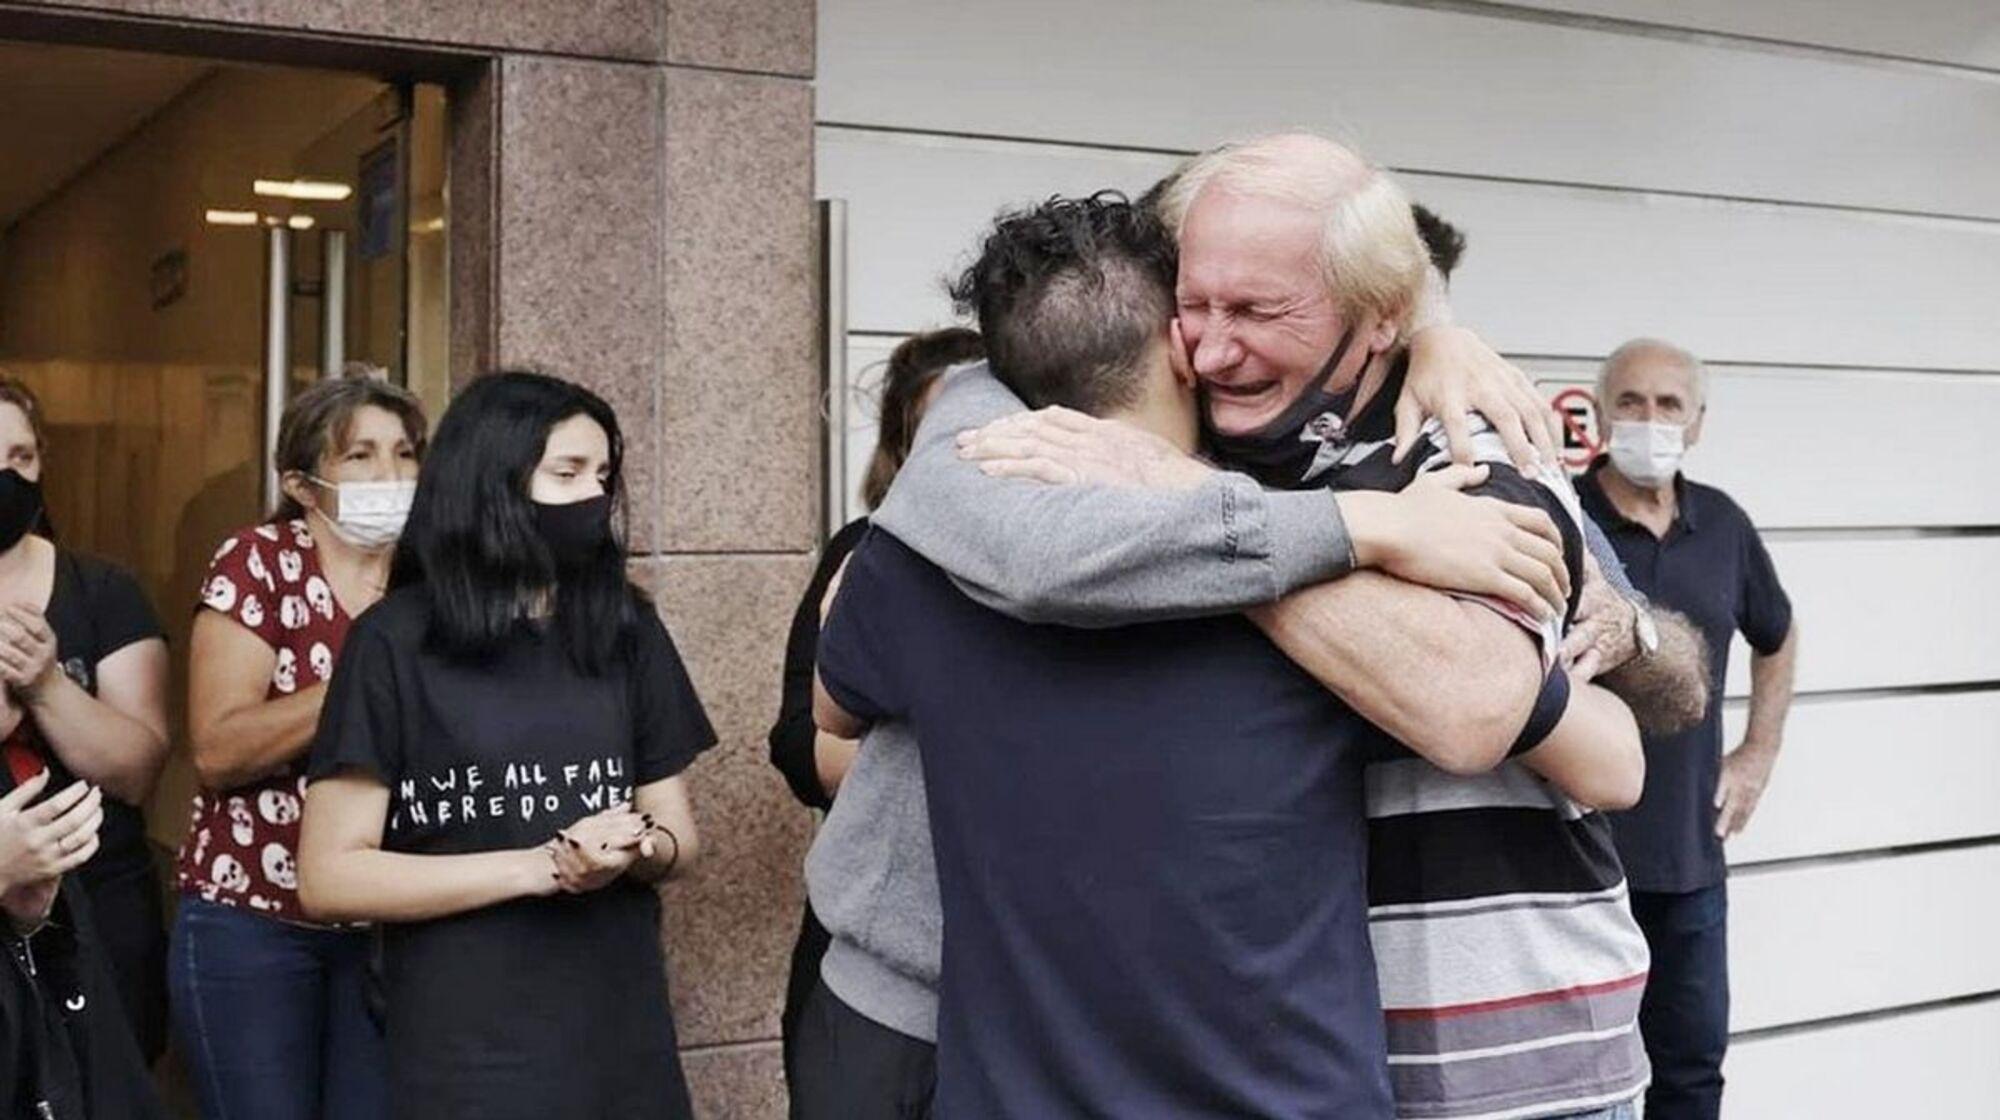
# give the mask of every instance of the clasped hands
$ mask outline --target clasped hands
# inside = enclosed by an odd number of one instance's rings
[[[556,892],[578,894],[596,891],[620,878],[641,861],[655,858],[664,839],[669,855],[669,865],[678,858],[678,838],[647,814],[639,812],[630,802],[613,806],[578,821],[560,831],[542,847],[553,859],[552,883]]]
[[[42,611],[22,603],[11,603],[0,607],[0,681],[13,696],[32,702],[51,678],[56,666],[58,644],[54,633]]]

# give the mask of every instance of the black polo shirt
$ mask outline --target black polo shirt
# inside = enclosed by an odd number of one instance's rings
[[[1710,701],[1701,723],[1682,733],[1644,738],[1647,777],[1641,801],[1631,811],[1611,814],[1617,845],[1633,890],[1686,892],[1721,883],[1726,873],[1721,843],[1714,833],[1716,815],[1713,800],[1719,777],[1722,746],[1721,711],[1730,640],[1739,631],[1758,654],[1774,653],[1789,635],[1793,611],[1770,558],[1746,513],[1723,491],[1676,476],[1677,514],[1663,539],[1619,513],[1596,478],[1607,462],[1601,457],[1577,483],[1583,508],[1598,522],[1623,562],[1632,584],[1654,601],[1688,616],[1704,635],[1710,658]]]

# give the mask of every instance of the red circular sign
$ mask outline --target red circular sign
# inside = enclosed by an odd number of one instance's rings
[[[1590,391],[1582,387],[1572,386],[1555,394],[1550,403],[1563,422],[1564,434],[1561,456],[1566,466],[1572,470],[1582,470],[1597,456],[1602,446],[1597,431],[1594,399]]]

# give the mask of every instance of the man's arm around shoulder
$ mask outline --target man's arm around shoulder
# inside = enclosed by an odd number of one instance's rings
[[[1174,490],[1146,490],[1098,485],[1062,486],[1016,478],[993,478],[957,454],[957,434],[1024,410],[1022,403],[980,364],[952,370],[921,424],[911,452],[874,521],[951,577],[967,595],[987,607],[1026,621],[1095,627],[1227,613],[1274,600],[1284,592],[1342,574],[1351,556],[1338,504],[1325,492],[1267,493],[1244,475],[1213,471],[1195,487]]]

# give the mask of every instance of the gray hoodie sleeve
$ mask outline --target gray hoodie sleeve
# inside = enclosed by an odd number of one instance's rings
[[[1112,626],[1150,620],[1230,613],[1274,600],[1289,591],[1343,575],[1351,566],[1351,547],[1337,504],[1329,491],[1266,492],[1245,475],[1220,471],[1192,491],[1168,492],[1097,486],[1055,486],[1027,480],[992,478],[957,456],[955,435],[1026,408],[980,363],[951,371],[920,425],[912,451],[872,521],[949,574],[975,601],[1022,620],[1080,626]]]

